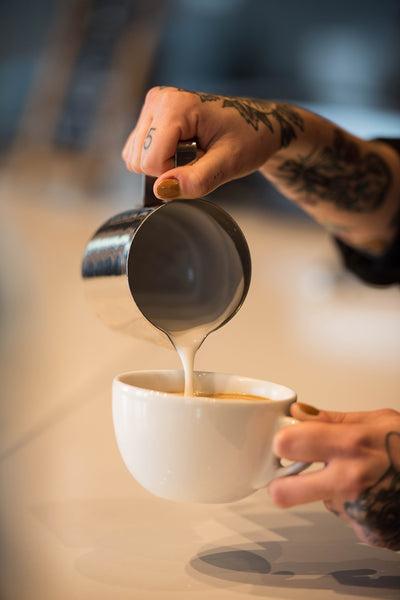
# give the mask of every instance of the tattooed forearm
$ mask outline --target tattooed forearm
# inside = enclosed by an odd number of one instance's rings
[[[189,92],[199,97],[202,103],[222,101],[222,108],[234,108],[246,122],[256,131],[258,131],[261,123],[273,133],[276,122],[280,130],[280,148],[286,148],[297,136],[297,131],[304,131],[304,123],[303,119],[297,111],[292,107],[283,103],[275,103],[252,98],[241,98],[195,92]]]
[[[400,432],[391,431],[386,436],[386,449],[391,465],[381,478],[372,486],[368,488],[353,502],[346,502],[344,507],[347,515],[361,526],[367,539],[374,545],[388,548],[392,550],[400,550]]]
[[[352,232],[354,228],[348,225],[326,221],[321,221],[318,222],[328,231],[333,235],[344,235],[348,234]]]
[[[284,161],[278,168],[276,175],[298,194],[308,205],[315,205],[321,200],[333,203],[338,208],[353,212],[369,212],[377,209],[383,204],[391,183],[391,173],[386,163],[378,154],[371,152],[362,157],[356,143],[347,140],[344,134],[339,129],[335,128],[332,146],[327,146],[322,149],[301,157]]]
[[[346,225],[338,223],[334,223],[323,220],[319,220],[319,223],[332,235],[339,238],[344,242],[349,241],[353,247],[365,253],[378,256],[384,252],[387,246],[387,241],[378,237],[373,237],[362,242],[356,242],[353,240],[350,241],[351,237],[355,230],[354,226]]]

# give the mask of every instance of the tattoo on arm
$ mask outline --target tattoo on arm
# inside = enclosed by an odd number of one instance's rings
[[[354,228],[348,225],[347,225],[336,223],[335,223],[328,221],[319,221],[322,226],[329,232],[333,235],[345,235],[352,232]]]
[[[335,128],[333,141],[332,145],[298,158],[284,161],[278,168],[277,176],[304,199],[305,204],[316,205],[320,200],[332,203],[338,208],[353,212],[363,213],[377,210],[383,203],[391,183],[391,172],[385,161],[377,153],[371,152],[362,157],[357,143],[347,140],[340,129]]]
[[[361,243],[349,242],[352,247],[372,256],[378,256],[384,252],[387,247],[387,243],[386,240],[376,237],[375,237]],[[339,238],[346,244],[346,238],[354,232],[354,227],[337,223],[333,223],[328,221],[318,221],[330,234]]]
[[[156,128],[152,127],[151,126],[144,141],[144,142],[143,146],[144,150],[148,150],[150,147],[153,141],[152,132],[156,130]]]
[[[273,134],[275,121],[280,129],[280,148],[288,147],[293,139],[297,138],[297,134],[296,129],[304,132],[304,122],[300,114],[290,106],[284,103],[274,103],[252,98],[243,98],[197,92],[189,92],[199,97],[202,103],[222,101],[222,108],[234,108],[246,122],[257,132],[261,124],[269,129]],[[180,89],[180,91],[189,91]]]
[[[386,449],[390,462],[389,468],[375,484],[367,489],[353,502],[346,502],[344,506],[346,512],[349,517],[361,525],[366,536],[374,545],[381,546],[394,550],[400,550],[400,433],[393,431],[387,434],[385,439]]]

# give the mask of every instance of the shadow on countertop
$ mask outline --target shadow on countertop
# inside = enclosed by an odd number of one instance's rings
[[[260,530],[249,535],[253,539],[247,544],[208,547],[193,557],[187,567],[192,577],[206,581],[211,585],[212,579],[246,586],[246,594],[250,593],[247,586],[251,586],[251,595],[262,597],[270,594],[273,587],[274,598],[292,598],[303,597],[302,590],[329,590],[344,597],[391,599],[399,598],[400,582],[400,563],[398,555],[389,551],[358,544],[352,530],[328,514],[318,513],[302,513],[298,515],[305,521],[304,525],[271,527],[270,515],[260,513],[255,515],[240,511],[241,516],[260,526]],[[279,535],[287,541],[261,541],[261,527]],[[310,527],[319,532],[317,537],[310,534]]]

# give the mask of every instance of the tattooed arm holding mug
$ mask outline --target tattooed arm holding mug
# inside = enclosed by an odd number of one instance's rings
[[[222,184],[258,170],[285,195],[299,205],[334,236],[349,268],[366,281],[375,284],[400,284],[400,156],[393,142],[361,140],[333,123],[302,108],[284,103],[199,93],[169,87],[152,89],[148,93],[138,121],[123,150],[123,157],[129,170],[157,177],[154,187],[155,194],[161,199],[192,198],[206,195]],[[298,404],[293,406],[294,416],[304,422],[280,431],[275,438],[275,449],[278,455],[292,460],[326,462],[326,469],[272,482],[269,489],[272,500],[282,508],[322,499],[329,510],[348,521],[362,541],[396,550],[400,550],[400,413],[389,409],[360,413],[333,413]],[[197,160],[189,165],[174,168],[174,155],[178,141],[196,137],[200,151]]]

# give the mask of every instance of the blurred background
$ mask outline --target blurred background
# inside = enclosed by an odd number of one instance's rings
[[[19,182],[42,187],[45,194],[55,184],[60,194],[64,184],[68,189],[68,196],[80,199],[82,190],[98,197],[112,193],[118,201],[130,197],[134,178],[126,173],[119,157],[121,146],[135,121],[146,90],[153,84],[167,84],[198,90],[285,100],[309,106],[340,120],[361,135],[394,134],[399,130],[398,112],[400,101],[399,63],[400,49],[400,9],[396,0],[366,1],[321,3],[316,0],[274,2],[253,0],[26,0],[1,3],[0,81],[1,85],[0,136],[1,163]]]
[[[28,512],[34,504],[50,498],[85,497],[101,493],[101,482],[113,475],[105,456],[116,456],[109,408],[111,379],[119,371],[144,368],[180,368],[175,353],[109,332],[86,305],[80,282],[80,262],[86,243],[96,228],[113,214],[140,204],[140,177],[126,171],[119,154],[133,126],[147,89],[158,83],[202,91],[285,100],[315,110],[361,136],[400,137],[400,5],[398,0],[273,1],[263,0],[4,0],[0,5],[0,267],[1,495],[2,538],[7,546],[6,577],[23,561],[25,540],[41,542],[29,522],[22,524],[18,503]],[[204,342],[195,366],[279,381],[296,389],[303,401],[323,407],[356,408],[400,407],[400,318],[398,289],[370,289],[343,271],[330,238],[258,175],[254,175],[216,190],[211,199],[229,209],[246,233],[253,259],[253,281],[246,304],[231,322]],[[98,412],[90,417],[91,438],[75,427],[64,437],[47,437],[60,426],[93,403]]]

